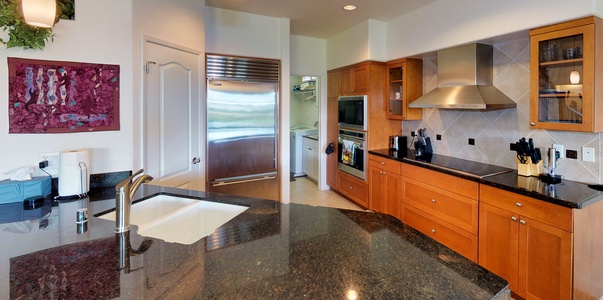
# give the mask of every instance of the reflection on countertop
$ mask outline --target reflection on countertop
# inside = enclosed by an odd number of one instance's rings
[[[242,298],[251,299],[284,299],[304,297],[322,299],[344,298],[347,293],[357,293],[358,298],[377,299],[429,298],[482,299],[510,299],[506,281],[452,251],[388,215],[292,204],[282,204],[273,201],[143,185],[136,198],[163,193],[226,203],[251,206],[248,210],[236,217],[209,236],[191,245],[185,245],[139,236],[134,226],[127,241],[113,233],[115,223],[93,217],[116,206],[114,198],[106,200],[89,198],[57,204],[44,215],[0,225],[3,250],[0,255],[0,298],[38,297],[46,298],[51,294],[64,298],[108,298],[145,299],[159,297],[222,299]],[[77,234],[76,211],[83,207],[89,209],[88,230]],[[120,270],[120,256],[128,254],[127,269]],[[145,243],[143,253],[135,253],[131,249],[141,249],[144,240],[153,240]],[[119,246],[128,245],[129,252],[119,251]],[[41,226],[45,219],[48,226]]]

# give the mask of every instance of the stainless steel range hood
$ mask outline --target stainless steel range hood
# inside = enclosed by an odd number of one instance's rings
[[[410,108],[434,108],[455,109],[488,110],[515,108],[517,104],[493,85],[493,49],[491,45],[474,43],[444,50],[438,51],[438,87],[409,104]]]

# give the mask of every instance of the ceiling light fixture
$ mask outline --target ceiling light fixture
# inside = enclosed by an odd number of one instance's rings
[[[57,9],[57,5],[56,0],[21,0],[21,4],[22,8],[23,16],[27,24],[32,26],[49,28],[53,26],[56,16]]]
[[[343,10],[351,11],[355,10],[357,7],[353,5],[347,5],[343,7],[345,9]]]

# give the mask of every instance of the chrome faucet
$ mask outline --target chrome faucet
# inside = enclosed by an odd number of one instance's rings
[[[116,227],[115,232],[118,233],[128,231],[130,230],[130,210],[132,202],[132,198],[142,183],[146,183],[154,179],[151,176],[144,174],[139,177],[133,182],[132,181],[135,177],[143,172],[143,169],[141,169],[116,185]]]

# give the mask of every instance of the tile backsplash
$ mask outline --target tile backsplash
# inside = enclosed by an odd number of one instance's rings
[[[589,183],[602,183],[601,152],[601,133],[579,133],[567,131],[537,130],[531,128],[529,124],[529,110],[530,44],[528,37],[494,45],[494,85],[517,103],[517,108],[491,111],[446,110],[438,109],[424,109],[422,121],[404,121],[402,125],[402,134],[410,136],[410,132],[419,128],[426,128],[432,140],[434,153],[451,156],[517,169],[515,160],[516,152],[509,150],[509,144],[514,143],[522,137],[533,138],[536,147],[541,148],[546,165],[547,150],[553,143],[565,145],[565,149],[578,150],[578,159],[561,158],[557,164],[557,174],[563,175],[565,179]],[[427,92],[437,87],[437,57],[424,58],[423,85],[423,93]],[[590,147],[595,149],[595,162],[582,162],[582,147]],[[468,138],[475,138],[475,145],[468,145]],[[441,134],[442,140],[436,140],[436,134]]]

